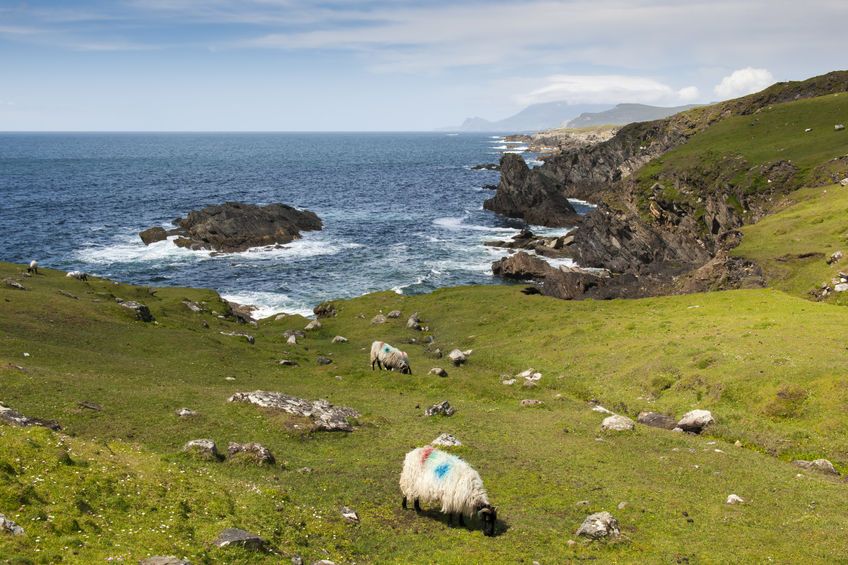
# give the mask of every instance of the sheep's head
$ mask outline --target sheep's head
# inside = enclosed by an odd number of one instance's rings
[[[411,375],[412,373],[410,366],[407,363],[403,362],[400,366],[400,372],[403,374],[407,374]]]
[[[484,535],[489,536],[493,536],[495,532],[495,527],[497,520],[497,515],[496,508],[488,504],[481,507],[477,512],[477,516],[481,521]]]

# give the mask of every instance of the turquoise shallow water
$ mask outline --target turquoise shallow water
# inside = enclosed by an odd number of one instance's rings
[[[490,264],[504,252],[482,246],[483,240],[510,237],[522,224],[482,210],[482,202],[493,194],[481,185],[498,183],[498,172],[470,170],[473,164],[498,161],[501,152],[513,146],[487,134],[400,133],[170,134],[38,134],[0,134],[0,260],[22,262],[37,258],[42,265],[68,270],[77,269],[135,284],[210,286],[232,300],[261,306],[260,315],[276,311],[307,312],[319,301],[390,289],[407,293],[424,292],[443,286],[498,283],[490,274]],[[324,220],[325,228],[281,249],[258,249],[222,256],[179,249],[167,241],[145,247],[136,233],[152,225],[165,225],[192,209],[231,200],[259,203],[282,202],[315,211]]]

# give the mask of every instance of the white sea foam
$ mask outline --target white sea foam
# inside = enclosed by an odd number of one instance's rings
[[[593,208],[597,207],[598,206],[587,201],[575,198],[568,198],[569,202],[574,203]]]
[[[243,305],[251,305],[257,308],[251,314],[256,320],[272,316],[279,313],[296,314],[309,317],[313,315],[312,309],[306,304],[293,300],[287,294],[262,291],[238,291],[220,293],[224,299]]]
[[[506,145],[495,145],[497,146],[493,146],[492,149],[505,150],[510,148]]]
[[[465,231],[478,231],[485,232],[508,233],[517,233],[521,230],[515,228],[486,226],[469,224],[463,222],[470,216],[466,214],[462,217],[444,217],[433,220],[433,224],[441,228],[456,231],[460,230]]]
[[[544,161],[537,159],[533,158],[529,158],[525,160],[529,167],[538,167],[543,165]]]
[[[446,136],[451,137],[457,136],[460,134],[456,133],[447,133]]]

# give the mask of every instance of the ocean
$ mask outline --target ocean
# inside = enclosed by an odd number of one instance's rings
[[[506,253],[483,245],[485,240],[509,238],[525,225],[481,209],[483,201],[494,194],[482,185],[498,183],[499,172],[471,170],[474,164],[497,162],[502,152],[522,150],[491,134],[384,133],[0,133],[0,260],[24,263],[36,258],[42,266],[66,270],[79,270],[129,283],[213,288],[230,300],[259,307],[255,315],[261,317],[277,312],[309,313],[320,301],[386,290],[412,294],[447,286],[501,283],[491,275],[491,263]],[[227,201],[241,201],[258,204],[281,202],[314,211],[322,218],[325,227],[279,249],[254,249],[241,253],[212,256],[210,252],[181,249],[166,241],[144,246],[137,233],[150,226],[165,225],[192,210]],[[552,234],[568,231],[533,228],[536,232]],[[523,153],[531,166],[538,164],[533,154]]]

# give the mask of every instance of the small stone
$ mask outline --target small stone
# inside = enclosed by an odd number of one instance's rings
[[[372,325],[385,324],[387,320],[386,316],[382,315],[383,314],[379,314],[373,317],[371,323]]]
[[[82,401],[77,404],[82,408],[98,412],[102,411],[103,407],[97,403],[89,401]]]
[[[839,283],[834,286],[834,291],[839,292],[843,292],[848,291],[848,283]]]
[[[699,434],[706,427],[714,422],[714,419],[710,411],[704,410],[694,410],[685,414],[677,424],[678,427],[687,432]]]
[[[196,439],[188,442],[184,445],[183,450],[184,452],[192,454],[206,460],[217,460],[221,458],[214,441],[210,439]]]
[[[798,467],[809,470],[818,471],[826,474],[839,475],[839,473],[830,461],[822,458],[810,461],[804,460],[799,460],[793,461],[793,464]]]
[[[437,415],[450,416],[455,413],[455,409],[450,404],[447,400],[446,400],[432,406],[428,408],[424,411],[425,416],[432,416]]]
[[[449,354],[449,358],[455,366],[459,366],[467,362],[467,357],[464,352],[458,349],[453,349]]]
[[[520,401],[520,405],[524,407],[538,406],[544,403],[540,400],[536,399],[524,399]]]
[[[848,187],[848,177],[842,179],[839,184],[843,187]]]
[[[573,547],[577,543],[575,540],[569,539],[566,543],[569,547]]]
[[[262,551],[266,549],[267,543],[260,537],[244,530],[233,528],[226,528],[213,542],[214,545],[220,548],[232,546],[242,547],[246,549],[257,551]]]
[[[133,311],[138,320],[144,322],[152,322],[155,320],[148,307],[145,305],[135,301],[127,301],[117,298],[116,299],[118,304],[127,309]]]
[[[320,321],[316,319],[317,320],[313,320],[306,325],[304,329],[306,331],[310,331],[317,330],[322,328],[322,325]]]
[[[23,291],[27,290],[25,287],[16,281],[6,278],[8,279],[4,279],[4,283],[9,287],[18,290],[23,290]]]
[[[402,314],[400,310],[392,310],[394,311],[390,311],[387,315],[387,317],[391,319],[395,319],[399,318]]]
[[[640,412],[637,418],[638,423],[652,427],[670,430],[676,427],[676,422],[672,417],[654,412]]]
[[[332,339],[332,343],[336,344],[343,343],[348,343],[349,340],[345,337],[338,335]]]
[[[617,505],[617,509],[619,510],[623,510],[627,507],[628,503],[626,501],[622,501]]]
[[[279,361],[279,365],[286,366],[297,366],[298,364],[295,360],[284,359]]]
[[[417,330],[422,330],[422,325],[421,327],[420,320],[418,312],[414,313],[408,318],[406,326],[408,329]]]
[[[584,521],[576,533],[576,535],[587,537],[593,539],[600,539],[606,537],[618,537],[620,533],[619,525],[616,519],[609,513],[604,511],[589,515]]]
[[[332,359],[329,358],[325,356],[318,356],[316,362],[320,365],[328,365],[333,363]]]
[[[736,440],[734,444],[737,447],[742,447],[743,445],[741,441],[740,440]]]
[[[282,335],[286,338],[289,338],[293,336],[297,338],[301,338],[305,337],[305,332],[302,330],[290,329],[284,331]]]
[[[534,388],[538,386],[536,382],[535,381],[525,380],[521,385],[525,388]]]
[[[843,258],[843,253],[841,250],[837,250],[831,254],[827,261],[827,264],[833,264],[839,261]]]
[[[6,533],[17,536],[24,535],[25,531],[22,527],[2,514],[0,514],[0,533]]]
[[[139,565],[190,565],[190,561],[172,556],[153,556],[148,558],[144,559],[139,562]]]
[[[834,130],[837,131],[841,131],[845,129],[845,125],[843,124],[835,124],[834,126]]]
[[[588,506],[590,505],[590,501],[588,500],[582,500],[580,501],[579,501],[574,505],[579,506]]]
[[[268,448],[258,443],[250,443],[242,444],[231,442],[228,445],[228,456],[231,458],[238,455],[240,459],[259,464],[264,464],[273,465],[275,462],[275,458]]]
[[[287,339],[287,344],[290,345],[296,345],[297,343],[297,337],[294,335],[290,335]]]
[[[235,377],[229,376],[224,378],[226,379],[224,380],[231,381],[235,381],[236,379]]]
[[[456,437],[451,434],[443,433],[431,442],[431,445],[435,445],[449,447],[457,447],[463,445]]]
[[[313,563],[313,565],[336,565],[335,562],[329,560],[323,559]]]
[[[195,411],[184,407],[185,408],[181,408],[176,411],[176,415],[182,418],[189,417],[197,416],[199,414]]]
[[[298,555],[296,555],[291,558],[291,564],[294,565],[304,565],[304,563],[303,558]]]
[[[614,415],[614,413],[604,407],[600,405],[596,405],[592,407],[592,411],[596,412],[610,415]]]
[[[276,321],[281,321],[288,317],[288,314],[282,313],[278,314],[277,314],[274,319]]]
[[[342,506],[340,510],[342,517],[347,521],[351,523],[359,523],[360,519],[357,513],[353,510],[346,506]]]
[[[429,372],[429,374],[441,377],[448,377],[448,375],[447,371],[442,368],[438,367],[434,368],[432,368]]]
[[[630,431],[635,428],[635,424],[630,418],[619,415],[611,415],[604,419],[601,425],[601,429],[607,431]]]
[[[727,497],[726,502],[726,504],[740,504],[745,502],[743,498],[735,494],[731,494]]]
[[[220,332],[222,335],[234,337],[241,337],[245,339],[251,345],[255,344],[255,340],[254,336],[245,333],[237,332]]]
[[[516,381],[516,379],[512,378],[510,379],[508,379],[502,380],[502,384],[505,385],[509,386],[514,384]]]

